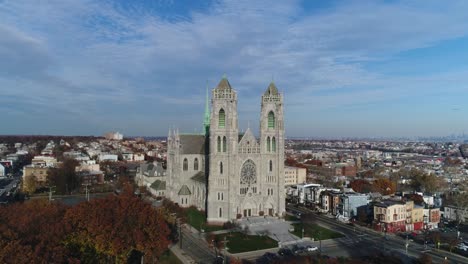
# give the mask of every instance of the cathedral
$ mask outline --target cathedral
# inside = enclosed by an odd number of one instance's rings
[[[206,211],[208,222],[218,224],[244,217],[268,215],[275,216],[282,216],[285,211],[284,170],[284,127],[283,98],[272,81],[261,98],[260,127],[260,138],[256,139],[249,127],[243,134],[239,133],[237,106],[237,93],[231,86],[227,78],[223,77],[217,86],[211,92],[211,106],[209,105],[208,92],[203,125],[205,131],[201,134],[179,134],[178,130],[169,132],[168,140],[166,196],[183,207],[195,206],[200,209]]]

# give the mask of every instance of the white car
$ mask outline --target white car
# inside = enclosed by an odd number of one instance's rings
[[[463,243],[461,243],[456,247],[459,249],[464,251],[468,251],[468,246]]]
[[[317,251],[318,249],[318,247],[314,246],[307,246],[306,250],[309,252]]]

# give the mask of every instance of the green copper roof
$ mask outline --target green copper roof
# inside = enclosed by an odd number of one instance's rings
[[[179,189],[178,195],[191,195],[191,193],[189,189],[186,185],[183,185],[180,190]]]

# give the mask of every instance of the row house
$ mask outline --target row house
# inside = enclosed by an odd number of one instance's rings
[[[320,194],[321,208],[322,212],[329,213],[333,215],[337,215],[338,209],[340,202],[340,196],[342,193],[338,191],[332,191],[326,190],[328,191],[324,191]]]
[[[441,213],[439,208],[431,208],[427,209],[424,209],[424,214],[423,218],[424,224],[424,228],[429,229],[433,229],[438,228],[438,224],[440,223],[441,217]]]
[[[374,204],[374,228],[379,231],[392,233],[395,232],[405,231],[406,227],[407,219],[407,210],[406,203],[398,201],[387,200],[382,202]]]
[[[347,192],[340,195],[340,199],[338,207],[338,214],[339,218],[343,218],[346,221],[352,219],[356,217],[359,209],[367,206],[370,200],[368,195],[359,193],[351,192]]]
[[[321,196],[322,192],[329,191],[339,192],[340,190],[341,189],[333,188],[329,188],[321,186],[315,186],[310,188],[309,188],[307,193],[306,191],[306,194],[305,199],[307,204],[316,205],[314,206],[319,206],[323,203],[322,202]]]
[[[423,208],[424,207],[413,204],[415,202],[410,200],[405,203],[406,207],[406,218],[405,231],[410,231],[421,230],[423,227]]]

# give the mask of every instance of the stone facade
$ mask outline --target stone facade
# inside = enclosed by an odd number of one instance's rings
[[[260,136],[258,140],[249,129],[242,135],[239,134],[237,107],[237,94],[225,77],[211,93],[211,108],[207,104],[204,124],[205,130],[204,135],[182,135],[175,131],[170,131],[168,139],[168,183],[166,196],[183,207],[195,206],[206,211],[208,223],[221,223],[241,217],[265,215],[273,215],[282,216],[285,210],[284,175],[284,130],[283,97],[272,82],[261,98]]]

